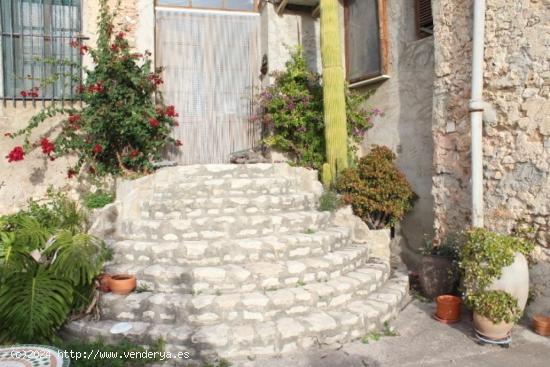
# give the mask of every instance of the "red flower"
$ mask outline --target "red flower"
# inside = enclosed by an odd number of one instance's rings
[[[8,159],[8,163],[9,162],[19,161],[24,159],[24,155],[25,153],[22,147],[21,146],[17,146],[13,148],[6,157]]]
[[[11,133],[8,132],[3,135],[6,137],[13,138],[13,137],[12,133]]]
[[[104,88],[103,87],[102,82],[98,82],[93,84],[89,87],[89,91],[93,93],[95,92],[100,93],[102,92]]]
[[[96,154],[98,154],[102,152],[103,151],[103,147],[99,144],[95,144],[94,149],[93,147],[93,152]]]
[[[81,117],[80,115],[69,115],[68,120],[68,121],[70,124],[74,124],[79,121],[80,121]]]
[[[175,146],[179,146],[178,147],[183,145],[180,139],[176,139],[175,144]]]
[[[40,143],[42,148],[42,151],[43,153],[48,155],[48,156],[53,152],[55,151],[55,145],[48,140],[47,138],[43,138]]]
[[[163,84],[163,80],[158,74],[154,73],[149,75],[149,80],[156,86]]]
[[[20,92],[20,95],[25,98],[27,97],[31,97],[35,98],[39,96],[39,89],[38,87],[34,87],[29,90],[28,91],[24,90]]]
[[[117,40],[121,40],[124,39],[125,35],[125,33],[123,32],[119,32],[116,37]]]
[[[70,179],[78,173],[73,169],[69,169],[67,172],[67,176],[69,180]]]
[[[111,44],[111,51],[116,52],[120,51],[119,50],[119,48],[116,44],[112,43],[114,44]]]
[[[140,152],[138,151],[140,150],[133,149],[130,153],[130,155],[129,153],[130,158],[134,158],[138,156]]]
[[[79,85],[78,85],[75,89],[77,93],[84,93],[85,91],[85,86],[81,84]]]
[[[76,38],[75,40],[71,40],[70,43],[70,47],[73,48],[77,48],[79,46],[79,42]]]
[[[20,95],[25,98],[25,96],[26,98],[28,94],[27,91],[22,91],[21,90]]]
[[[81,45],[80,48],[80,53],[81,55],[85,55],[89,50],[89,47],[85,45]]]
[[[167,116],[172,117],[177,117],[180,115],[176,112],[175,107],[176,106],[170,105],[168,107],[167,105],[166,112]]]
[[[149,125],[150,123],[151,127],[156,128],[159,126],[159,122],[158,120],[154,118],[150,118],[149,121]]]

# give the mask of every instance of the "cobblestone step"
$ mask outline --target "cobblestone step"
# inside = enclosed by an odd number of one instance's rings
[[[359,338],[380,327],[398,313],[407,297],[408,291],[408,280],[405,274],[393,277],[380,288],[367,296],[358,296],[344,306],[327,311],[317,310],[304,314],[288,316],[282,315],[267,321],[251,320],[247,322],[228,323],[222,322],[196,328],[191,325],[174,323],[170,324],[140,321],[129,321],[133,329],[121,334],[110,334],[110,328],[119,321],[105,320],[96,322],[81,320],[68,324],[64,331],[64,335],[84,339],[101,338],[108,342],[115,342],[124,338],[142,344],[150,344],[161,338],[166,342],[166,350],[173,353],[183,351],[191,353],[193,359],[211,359],[217,357],[237,360],[304,350],[317,345],[338,346],[345,342]],[[176,364],[183,361],[172,361]]]
[[[140,285],[148,287],[151,291],[182,293],[205,294],[229,293],[238,291],[247,292],[257,290],[279,289],[299,285],[322,281],[327,281],[355,269],[365,263],[368,257],[368,247],[362,245],[348,247],[317,257],[311,257],[298,260],[274,261],[260,261],[239,265],[234,264],[218,266],[203,267],[164,265],[159,264],[151,265],[117,264],[108,265],[107,270],[111,273],[127,273],[136,275]]]
[[[350,239],[350,230],[345,227],[331,227],[327,229],[312,233],[292,233],[252,238],[171,242],[149,242],[126,240],[117,242],[113,246],[116,262],[121,264],[128,263],[136,265],[151,265],[155,264],[168,265],[187,265],[216,266],[226,264],[239,264],[258,261],[272,261],[292,259],[298,259],[310,256],[320,256],[340,248],[348,244]]]
[[[279,317],[306,314],[319,310],[339,309],[358,296],[366,296],[378,289],[389,277],[389,266],[383,263],[372,261],[353,271],[325,282],[296,286],[274,291],[232,293],[221,295],[185,295],[173,293],[158,293],[150,292],[136,293],[126,296],[111,294],[104,294],[101,300],[101,310],[104,318],[122,321],[133,321],[140,320],[149,322],[203,325],[217,323],[221,321],[237,323],[254,321],[267,321]]]
[[[246,238],[270,235],[279,233],[300,232],[311,232],[323,229],[328,222],[330,216],[330,212],[306,211],[289,212],[267,215],[237,215],[207,216],[194,218],[165,220],[155,219],[127,220],[120,223],[120,233],[125,239],[142,240],[162,240],[171,242],[189,240],[209,240],[233,238]]]
[[[141,213],[143,219],[183,219],[187,218],[211,216],[243,214],[261,214],[297,211],[315,210],[317,206],[317,195],[310,193],[297,193],[293,194],[279,195],[264,194],[257,196],[236,196],[216,197],[212,196],[206,197],[196,197],[182,198],[167,200],[157,200],[146,201],[141,204]]]

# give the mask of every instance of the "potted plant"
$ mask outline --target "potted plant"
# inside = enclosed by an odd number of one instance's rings
[[[132,292],[136,288],[137,284],[136,277],[132,275],[126,274],[115,274],[110,277],[108,283],[109,288],[111,292],[117,294],[122,295],[126,295]]]
[[[488,339],[497,340],[507,337],[514,325],[522,315],[527,301],[529,290],[529,277],[527,257],[533,249],[533,244],[526,239],[516,235],[505,235],[479,228],[469,231],[460,255],[460,266],[464,273],[463,284],[466,296],[466,304],[474,311],[474,326],[477,332]]]
[[[419,279],[421,287],[425,297],[433,299],[441,295],[452,295],[457,293],[460,277],[458,264],[459,256],[459,246],[461,234],[450,234],[444,241],[440,242],[432,241],[427,243],[421,251],[423,255],[421,263],[421,269]]]
[[[436,298],[437,307],[434,317],[435,319],[443,323],[449,324],[454,323],[460,321],[461,311],[461,298],[453,295],[441,295]]]

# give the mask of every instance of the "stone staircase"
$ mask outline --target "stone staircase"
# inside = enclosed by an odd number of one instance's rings
[[[107,270],[112,273],[128,273],[137,275],[140,291],[126,296],[103,294],[101,301],[102,319],[98,321],[82,320],[71,323],[64,329],[67,336],[92,339],[98,337],[110,342],[124,337],[143,344],[150,344],[162,337],[170,352],[190,352],[193,359],[225,358],[233,360],[281,354],[320,345],[335,345],[361,337],[397,314],[407,296],[408,283],[407,276],[391,271],[388,257],[389,237],[386,231],[369,231],[350,211],[333,214],[316,210],[317,202],[322,190],[315,171],[278,164],[257,164],[253,165],[204,165],[164,168],[149,176],[119,184],[117,191],[117,202],[104,209],[92,228],[93,232],[111,238],[115,256]],[[117,322],[128,322],[133,328],[121,335],[109,332]]]

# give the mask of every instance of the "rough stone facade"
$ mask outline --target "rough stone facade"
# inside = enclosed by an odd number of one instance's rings
[[[484,115],[484,167],[485,223],[489,229],[508,232],[519,224],[526,224],[535,228],[538,245],[537,258],[542,261],[531,271],[540,305],[550,301],[549,230],[550,214],[550,0],[487,0],[485,45],[484,96],[486,103]],[[435,29],[435,73],[433,136],[435,150],[434,163],[433,193],[435,201],[435,230],[440,238],[451,232],[463,229],[470,224],[470,129],[468,102],[470,96],[472,29],[472,0],[441,0],[433,2]]]

